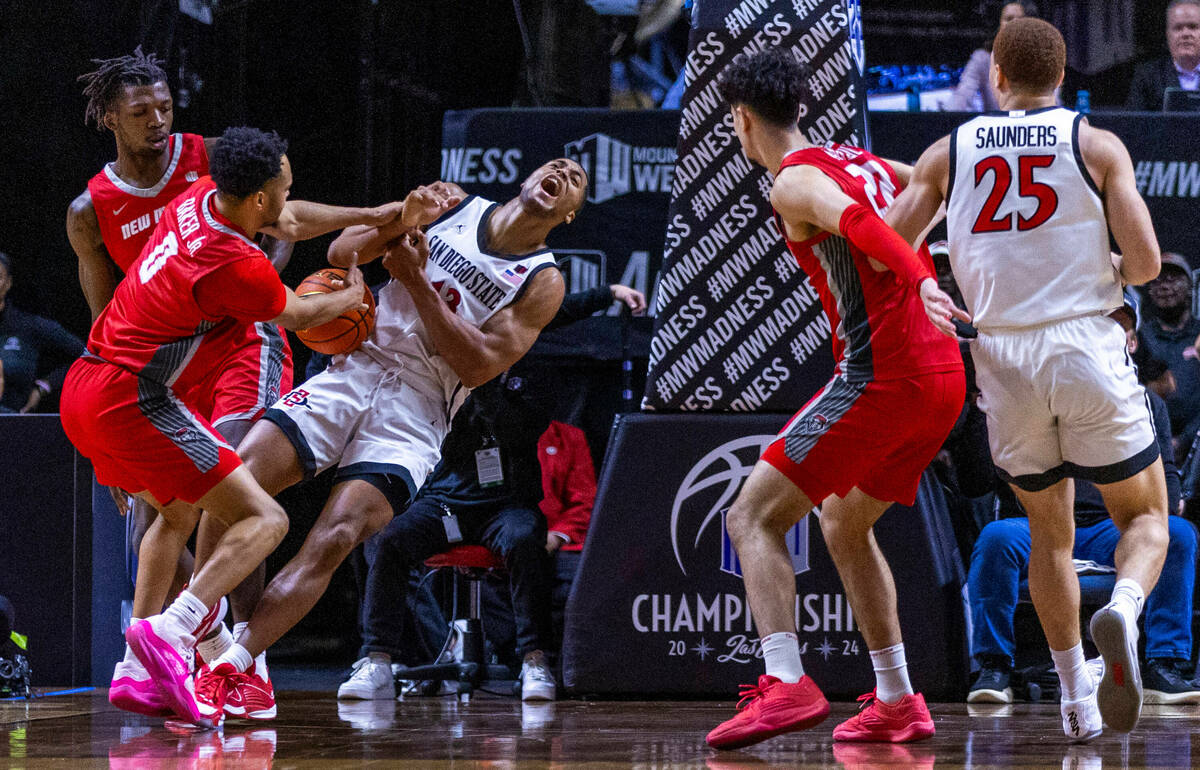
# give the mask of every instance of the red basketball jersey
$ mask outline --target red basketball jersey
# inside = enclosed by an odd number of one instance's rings
[[[92,328],[87,349],[101,358],[155,382],[171,387],[177,393],[186,393],[224,360],[240,338],[235,327],[249,325],[230,317],[209,317],[200,307],[192,292],[197,282],[216,269],[243,259],[267,259],[262,249],[215,209],[216,186],[210,178],[204,177],[167,206],[141,257],[131,265],[129,272]],[[229,344],[202,344],[227,339]]]
[[[957,342],[939,332],[927,318],[917,290],[903,283],[892,271],[875,271],[865,253],[840,236],[825,231],[803,242],[786,241],[789,248],[819,296],[833,332],[832,344],[838,372],[851,382],[894,379],[927,372],[956,370],[964,367]],[[867,151],[850,146],[831,143],[824,146],[804,149],[785,156],[781,168],[806,164],[817,168],[837,183],[848,196],[883,216],[901,186],[892,166]],[[918,253],[933,273],[932,261],[925,246]]]
[[[208,174],[209,162],[203,137],[193,134],[171,134],[168,140],[169,165],[158,183],[149,188],[136,188],[119,178],[109,163],[87,183],[106,249],[116,264],[125,272],[139,256],[167,205],[201,177]]]

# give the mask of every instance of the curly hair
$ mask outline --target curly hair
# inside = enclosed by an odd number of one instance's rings
[[[1045,93],[1054,89],[1062,76],[1066,61],[1066,49],[1062,36],[1054,26],[1043,20],[1025,17],[1017,19],[1009,23],[997,34],[993,54],[996,63],[1015,90],[1030,93]]]
[[[109,59],[93,59],[92,62],[99,66],[96,70],[80,76],[77,80],[84,83],[83,95],[88,98],[85,114],[85,124],[93,121],[100,132],[105,129],[103,121],[104,115],[115,106],[125,86],[144,86],[167,81],[167,76],[163,68],[163,62],[153,53],[145,54],[139,45],[132,54]]]
[[[287,149],[287,142],[273,131],[265,132],[256,128],[242,126],[226,128],[213,150],[210,159],[210,173],[220,193],[240,199],[244,198],[260,190],[268,181],[281,174],[281,158]]]
[[[800,61],[788,50],[771,47],[749,55],[740,55],[729,64],[718,78],[718,90],[724,100],[732,106],[741,105],[748,106],[768,123],[781,128],[796,127],[801,104],[811,101],[810,79],[813,73],[808,64]]]

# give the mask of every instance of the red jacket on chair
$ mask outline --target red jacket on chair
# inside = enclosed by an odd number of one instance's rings
[[[555,420],[542,435],[538,445],[538,455],[541,466],[544,497],[539,506],[547,519],[549,530],[568,539],[560,548],[566,551],[578,551],[582,549],[589,524],[596,492],[596,478],[589,448],[583,431],[578,428]]]

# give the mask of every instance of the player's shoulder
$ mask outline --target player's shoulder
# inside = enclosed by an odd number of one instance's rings
[[[81,226],[85,227],[90,226],[98,231],[99,223],[91,191],[85,188],[77,197],[72,200],[68,207],[67,216],[68,226]]]

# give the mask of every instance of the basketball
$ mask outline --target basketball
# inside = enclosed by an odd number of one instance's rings
[[[308,347],[317,352],[334,355],[352,352],[357,349],[373,330],[375,321],[375,303],[369,289],[364,289],[364,302],[367,306],[366,310],[350,310],[319,326],[296,331],[297,336]],[[325,268],[315,272],[303,280],[295,290],[296,294],[301,297],[333,291],[337,288],[333,282],[343,280],[347,271],[337,268]]]

